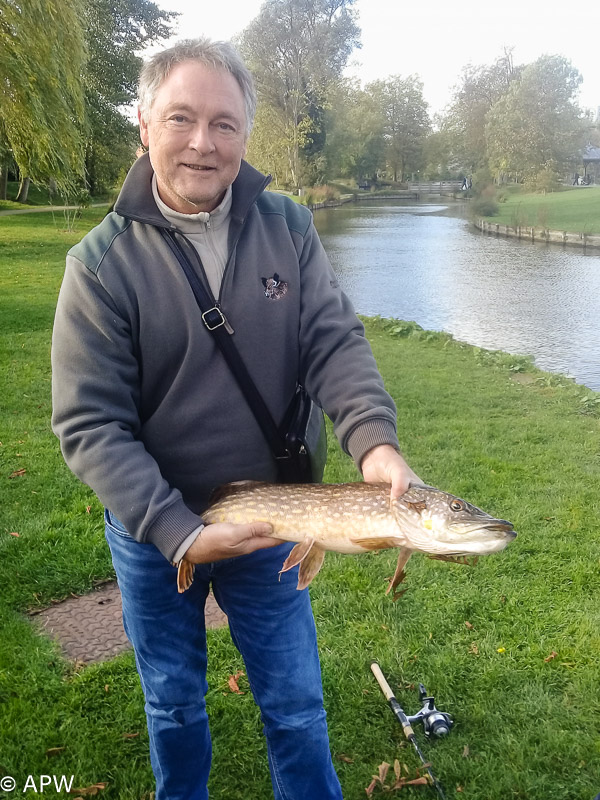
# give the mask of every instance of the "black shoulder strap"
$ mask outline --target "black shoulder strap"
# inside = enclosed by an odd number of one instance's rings
[[[290,455],[284,439],[245,365],[227,329],[227,321],[221,309],[210,292],[201,281],[180,244],[174,231],[166,229],[160,229],[187,278],[201,312],[201,316],[205,326],[212,334],[254,415],[260,428],[277,460],[289,459]]]

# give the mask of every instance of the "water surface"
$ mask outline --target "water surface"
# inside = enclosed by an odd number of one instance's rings
[[[412,320],[427,329],[448,331],[456,338],[482,347],[532,355],[540,368],[570,375],[578,382],[600,391],[600,253],[480,234],[461,214],[461,205],[410,204],[399,201],[371,201],[315,212],[315,223],[342,286],[359,313]]]

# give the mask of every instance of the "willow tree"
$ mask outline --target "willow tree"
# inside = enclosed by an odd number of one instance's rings
[[[43,182],[54,179],[61,190],[68,191],[83,172],[83,153],[82,128],[84,109],[81,75],[85,59],[85,52],[79,0],[4,0],[0,9],[0,128],[0,152],[10,153],[19,171],[22,184],[18,199],[25,201],[28,181]]]
[[[323,121],[329,87],[338,80],[354,48],[359,46],[359,30],[352,7],[355,0],[266,0],[258,15],[243,32],[238,43],[247,63],[255,76],[260,103],[268,106],[277,117],[277,136],[285,141],[285,150],[290,182],[294,187],[300,186],[303,149],[309,158],[315,158],[317,149],[324,147],[325,135]]]

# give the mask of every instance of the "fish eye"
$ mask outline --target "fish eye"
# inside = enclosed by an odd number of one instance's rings
[[[464,504],[461,500],[456,499],[450,502],[450,507],[452,511],[459,512],[464,510],[465,509],[465,505]]]

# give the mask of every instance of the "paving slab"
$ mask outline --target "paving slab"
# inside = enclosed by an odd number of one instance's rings
[[[108,582],[89,594],[68,599],[34,614],[42,630],[57,640],[67,658],[86,664],[107,660],[131,648],[130,644],[123,630],[121,596],[116,582]],[[227,624],[227,618],[217,604],[211,592],[207,599],[205,611],[206,628],[214,628],[221,627]]]

